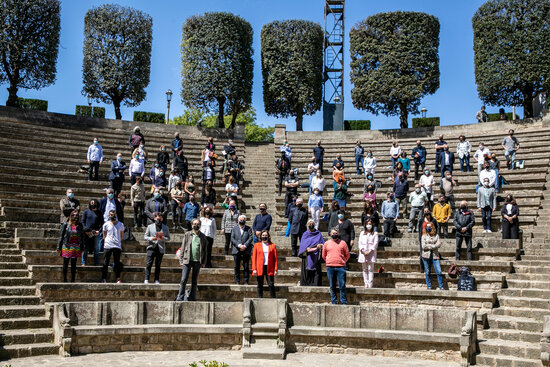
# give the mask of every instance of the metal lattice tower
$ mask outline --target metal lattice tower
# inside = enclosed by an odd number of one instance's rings
[[[345,0],[325,0],[324,14],[325,24],[324,57],[324,86],[323,95],[324,101],[324,130],[343,130],[344,78],[344,45],[345,27],[344,18]]]

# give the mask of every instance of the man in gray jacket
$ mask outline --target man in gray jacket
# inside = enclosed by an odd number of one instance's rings
[[[244,284],[247,285],[249,278],[249,264],[253,246],[253,233],[251,228],[246,225],[246,215],[240,215],[238,219],[238,224],[232,230],[231,236],[232,252],[234,259],[234,279],[236,284],[240,284],[240,264],[243,263],[243,270]]]
[[[165,252],[165,243],[170,240],[170,235],[168,226],[164,225],[162,214],[157,212],[153,215],[155,216],[155,221],[147,227],[144,235],[144,239],[149,242],[146,251],[145,284],[149,283],[150,274],[153,262],[153,259],[155,262],[155,269],[154,280],[155,284],[159,284],[160,269],[163,256]]]
[[[182,265],[182,276],[179,290],[176,301],[195,301],[198,282],[198,277],[200,268],[205,266],[206,262],[206,257],[207,241],[205,235],[200,232],[201,223],[199,219],[194,219],[192,222],[192,230],[185,233],[182,243],[179,256],[179,260]],[[186,286],[190,271],[192,276],[190,293],[186,293]]]

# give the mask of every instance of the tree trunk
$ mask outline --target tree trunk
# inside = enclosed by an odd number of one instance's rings
[[[122,117],[120,109],[121,102],[117,100],[113,100],[113,103],[115,111],[115,119],[120,120],[122,119]]]
[[[303,120],[303,110],[302,108],[298,108],[296,116],[296,131],[303,131],[303,124],[302,126]]]
[[[401,103],[399,104],[400,112],[400,127],[403,128],[408,128],[408,117],[407,104],[403,103]]]
[[[218,128],[225,128],[224,115],[224,111],[225,97],[219,97],[217,98],[218,104]]]
[[[6,102],[6,106],[15,107],[19,106],[18,105],[18,100],[17,93],[18,89],[16,85],[10,83],[10,87],[8,88],[7,89],[9,93],[9,94],[8,98]]]
[[[524,119],[533,117],[533,95],[532,88],[528,87],[523,90],[523,97]]]
[[[228,128],[232,129],[235,129],[236,120],[238,115],[238,113],[234,112],[232,114],[232,118],[230,127]]]

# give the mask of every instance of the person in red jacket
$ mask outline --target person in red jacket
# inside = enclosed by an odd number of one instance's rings
[[[271,298],[276,298],[274,283],[274,276],[277,275],[278,269],[278,265],[276,245],[271,242],[269,231],[265,230],[262,231],[260,236],[261,242],[258,242],[254,245],[252,255],[252,267],[253,275],[257,275],[257,294],[259,298],[263,297],[264,276],[267,278],[267,282],[270,292]]]
[[[340,304],[347,305],[346,288],[346,271],[345,267],[350,255],[348,247],[345,241],[341,240],[338,228],[336,227],[330,231],[331,240],[325,242],[322,252],[322,258],[326,261],[327,276],[329,280],[331,303],[333,304],[337,304],[336,288],[336,282],[338,282],[338,287],[340,291]]]

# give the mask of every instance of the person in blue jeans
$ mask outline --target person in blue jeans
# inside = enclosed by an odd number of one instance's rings
[[[348,246],[345,241],[341,240],[338,228],[334,227],[330,232],[331,239],[324,244],[322,252],[322,258],[326,263],[327,275],[329,282],[331,302],[333,304],[337,304],[336,283],[337,281],[340,294],[340,304],[347,305],[346,288],[346,271],[345,266],[350,257]]]
[[[361,168],[363,167],[364,163],[364,147],[362,147],[361,143],[358,139],[357,141],[354,150],[356,169],[356,174],[359,175],[361,174]]]
[[[84,251],[82,252],[81,263],[83,266],[87,265],[87,258],[90,250],[94,252],[94,264],[95,266],[99,265],[99,255],[103,242],[102,231],[103,221],[103,217],[99,209],[99,202],[95,199],[90,200],[88,209],[83,213],[82,220],[83,229],[85,234],[85,242]]]
[[[443,277],[441,273],[440,256],[438,249],[440,248],[441,244],[439,237],[436,233],[436,228],[432,223],[428,223],[422,236],[422,260],[424,267],[425,279],[427,288],[431,290],[431,270],[432,264],[436,273],[439,289],[444,291]]]

